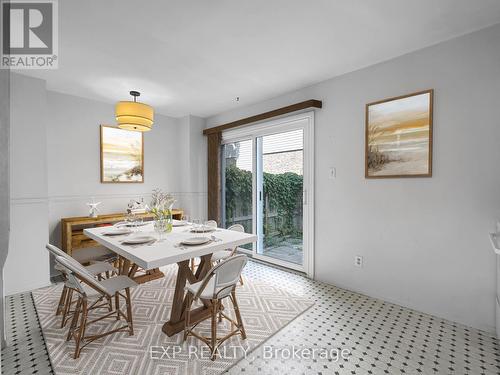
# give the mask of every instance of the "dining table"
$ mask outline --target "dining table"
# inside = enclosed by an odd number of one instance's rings
[[[207,228],[205,232],[199,233],[200,228],[196,228],[190,223],[177,223],[170,233],[161,234],[155,231],[153,222],[149,222],[139,226],[134,227],[122,234],[114,234],[110,227],[97,227],[84,229],[85,235],[117,254],[120,260],[118,269],[119,273],[133,278],[138,269],[149,270],[162,267],[176,263],[178,267],[170,317],[163,325],[162,330],[167,336],[172,336],[184,330],[186,310],[186,301],[185,288],[187,281],[191,284],[201,281],[209,272],[213,265],[211,259],[213,252],[230,249],[257,241],[257,235],[219,228]],[[191,311],[190,322],[195,323],[210,317],[210,300],[202,300],[203,305]],[[195,237],[206,237],[207,243],[195,245],[188,245],[183,242],[196,242]],[[200,263],[194,272],[188,264],[192,258],[200,258]],[[150,241],[140,244],[132,244],[140,237],[149,237]]]

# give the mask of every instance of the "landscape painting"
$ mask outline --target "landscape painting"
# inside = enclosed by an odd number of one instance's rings
[[[432,128],[433,106],[433,89],[412,94],[367,104],[366,109],[366,133],[365,178],[428,177],[432,176]]]
[[[134,131],[125,130],[114,127],[101,125],[101,182],[106,183],[140,183],[144,182],[144,172],[143,133]]]

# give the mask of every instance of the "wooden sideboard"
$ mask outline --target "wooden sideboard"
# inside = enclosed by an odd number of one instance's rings
[[[101,226],[107,226],[112,225],[118,222],[126,220],[126,214],[123,213],[109,214],[100,215],[96,218],[86,217],[77,217],[61,218],[62,241],[61,248],[72,257],[74,252],[84,248],[100,246],[98,243],[83,234],[84,228],[91,228]],[[163,277],[163,274],[157,269],[152,270],[146,270],[145,274],[133,278],[139,283]],[[172,214],[174,219],[180,220],[183,214],[183,210],[174,208]],[[153,214],[147,213],[136,215],[146,221],[154,220]]]
[[[62,250],[71,255],[75,251],[82,248],[98,246],[98,243],[87,237],[83,233],[83,229],[87,228],[91,228],[99,226],[103,226],[112,225],[118,222],[126,220],[126,214],[122,213],[117,213],[115,214],[108,214],[100,215],[96,218],[86,217],[75,217],[63,218],[61,219],[62,241]],[[173,209],[173,218],[179,220],[180,220],[184,212],[180,209]],[[136,215],[146,221],[153,220],[153,215],[148,213],[143,214]]]

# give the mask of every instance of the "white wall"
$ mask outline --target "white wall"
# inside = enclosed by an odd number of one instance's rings
[[[48,256],[42,245],[48,241],[48,214],[46,128],[47,103],[45,81],[12,74],[11,79],[10,112],[11,123],[10,196],[11,206],[10,225],[11,229],[9,250],[4,270],[4,282],[6,295],[16,293],[49,284],[49,269]]]
[[[9,181],[10,139],[10,71],[3,68],[0,72],[0,177],[0,214],[0,307],[0,336],[1,348],[3,349],[6,344],[5,340],[4,321],[4,291],[3,270],[8,251],[9,242],[10,220],[10,185]]]
[[[206,219],[207,215],[207,146],[206,139],[202,132],[205,127],[205,119],[194,116],[187,116],[180,119],[179,132],[179,142],[184,150],[179,154],[183,156],[178,159],[178,166],[182,172],[182,194],[179,194],[181,205],[192,218]]]
[[[179,119],[156,114],[153,130],[144,135],[145,182],[138,184],[100,184],[100,124],[111,124],[115,122],[113,105],[46,90],[45,81],[13,73],[11,100],[12,136],[11,181],[12,231],[9,255],[5,269],[5,290],[8,295],[44,286],[49,283],[50,266],[49,258],[43,246],[49,241],[59,246],[61,238],[60,218],[65,217],[85,215],[89,212],[85,204],[92,197],[101,202],[100,211],[104,213],[124,212],[129,199],[144,197],[148,203],[152,189],[157,188],[173,193],[177,200],[176,206],[186,209],[188,215],[206,217],[206,188],[205,141],[201,131],[205,125],[204,119],[191,116]],[[204,190],[200,190],[199,181],[203,181]]]
[[[48,163],[48,188],[49,192],[51,240],[57,244],[60,239],[60,229],[59,222],[61,217],[87,214],[86,202],[92,197],[103,202],[100,208],[101,212],[119,212],[124,210],[129,199],[144,197],[147,202],[154,187],[173,193],[177,201],[175,206],[183,208],[190,216],[202,218],[206,218],[206,140],[202,133],[206,120],[192,115],[177,119],[156,114],[153,130],[145,134],[145,182],[141,184],[100,184],[99,124],[114,124],[114,109],[112,105],[64,94],[48,91],[48,106],[52,115],[47,127]]]
[[[144,166],[145,176],[144,183],[130,184],[101,184],[100,179],[100,124],[110,125],[115,123],[113,105],[69,95],[47,91],[47,103],[50,113],[47,129],[49,220],[50,239],[52,243],[60,244],[61,236],[60,218],[65,217],[87,215],[88,209],[85,203],[93,197],[102,203],[99,207],[101,213],[124,212],[130,199],[144,197],[145,201],[149,202],[151,191],[156,187],[177,195],[181,190],[181,176],[176,164],[177,156],[181,148],[177,140],[179,131],[177,119],[156,114],[153,130],[144,134]]]
[[[472,326],[494,332],[495,259],[486,235],[500,215],[500,126],[498,112],[500,101],[500,24],[493,27],[416,52],[273,99],[209,118],[206,125],[210,127],[307,99],[322,99],[324,108],[316,112],[315,157],[316,210],[315,253],[316,278],[320,280]],[[364,119],[365,103],[431,88],[435,89],[433,178],[369,180],[364,178]],[[364,256],[364,268],[354,268],[354,255]],[[328,179],[328,171],[331,166],[337,167],[337,180]]]

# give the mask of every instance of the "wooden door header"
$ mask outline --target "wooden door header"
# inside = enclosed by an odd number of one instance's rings
[[[271,118],[304,109],[311,108],[322,108],[322,101],[318,100],[311,99],[305,101],[287,106],[277,109],[252,116],[245,118],[221,125],[215,127],[204,129],[203,134],[208,135],[221,132],[225,130],[237,127]]]

